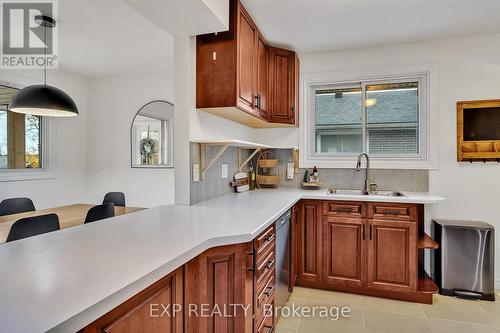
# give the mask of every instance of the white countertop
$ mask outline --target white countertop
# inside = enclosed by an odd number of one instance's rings
[[[430,204],[440,202],[443,198],[423,193],[412,193],[405,197],[360,196],[352,195],[328,195],[325,190],[278,189],[274,190],[261,190],[237,194],[230,194],[192,206],[166,205],[30,238],[0,245],[0,331],[10,333],[51,332],[75,332],[172,271],[211,247],[247,242],[253,239],[283,213],[301,199],[352,200],[399,202]]]

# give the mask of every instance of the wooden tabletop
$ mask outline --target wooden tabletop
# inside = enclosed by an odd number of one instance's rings
[[[71,205],[57,207],[33,211],[15,214],[0,216],[0,243],[4,243],[12,225],[16,221],[22,218],[48,214],[53,213],[58,215],[60,226],[61,229],[75,226],[84,223],[88,210],[96,205],[86,204],[75,204]],[[115,215],[117,216],[126,214],[140,210],[144,208],[131,207],[115,206]]]

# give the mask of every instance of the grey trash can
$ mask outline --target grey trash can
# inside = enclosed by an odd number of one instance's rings
[[[488,223],[477,221],[467,221],[435,219],[432,224],[432,238],[441,245],[431,255],[431,263],[432,275],[439,288],[439,293],[444,295],[470,299],[495,300],[494,285],[494,227]]]

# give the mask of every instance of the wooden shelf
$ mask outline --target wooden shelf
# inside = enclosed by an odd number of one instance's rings
[[[419,276],[418,283],[418,292],[425,293],[433,294],[438,292],[439,289],[435,283],[428,275],[425,271],[421,271]]]
[[[439,244],[433,240],[430,236],[425,233],[423,233],[423,235],[419,237],[418,243],[417,244],[419,249],[437,249],[439,246]]]
[[[291,149],[295,168],[295,173],[298,173],[298,147],[275,147],[263,144],[233,139],[221,139],[219,140],[194,140],[191,142],[200,144],[200,165],[201,179],[204,180],[207,171],[222,154],[230,147],[234,147],[238,148],[238,159],[239,171],[241,171],[245,165],[249,163],[254,156],[263,149]],[[220,147],[216,154],[208,161],[206,161],[206,146],[220,146]],[[243,162],[241,151],[244,149],[253,150],[253,151]]]
[[[259,148],[273,148],[270,146],[258,143],[250,142],[241,140],[231,139],[222,139],[220,140],[195,140],[192,142],[207,145],[218,145],[235,147],[240,148],[254,149]]]

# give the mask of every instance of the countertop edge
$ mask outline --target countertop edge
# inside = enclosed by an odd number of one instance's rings
[[[78,331],[95,320],[165,276],[171,273],[205,251],[213,247],[224,246],[252,241],[256,237],[262,232],[278,218],[300,200],[327,200],[350,201],[383,202],[424,204],[436,204],[446,199],[438,196],[420,197],[391,197],[383,198],[378,196],[372,197],[353,195],[329,195],[310,192],[312,193],[299,193],[258,227],[247,234],[235,235],[211,238],[206,240],[174,259],[168,262],[123,288],[63,322],[48,330],[48,332],[59,332]]]
[[[184,265],[197,256],[210,249],[216,247],[250,242],[262,232],[284,213],[302,198],[296,198],[275,214],[259,227],[255,229],[250,233],[246,234],[218,237],[209,239],[191,249],[180,256],[158,268],[104,299],[49,330],[46,332],[57,333],[76,332],[88,325],[108,312],[167,275],[173,272]]]

